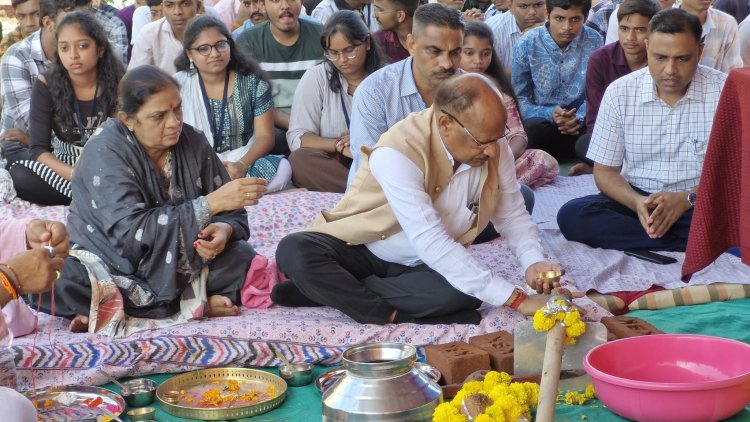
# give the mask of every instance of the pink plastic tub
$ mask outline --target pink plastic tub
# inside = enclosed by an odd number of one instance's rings
[[[591,377],[599,399],[612,411],[631,420],[649,422],[709,422],[725,419],[741,411],[750,401],[750,345],[737,341],[714,337],[697,335],[665,334],[628,338],[606,343],[592,349],[584,359],[584,367]]]

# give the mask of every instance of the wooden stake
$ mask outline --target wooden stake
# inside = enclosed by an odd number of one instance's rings
[[[539,398],[536,415],[536,422],[553,422],[555,414],[555,410],[558,392],[561,365],[565,335],[565,328],[562,324],[558,322],[548,331],[541,378]]]

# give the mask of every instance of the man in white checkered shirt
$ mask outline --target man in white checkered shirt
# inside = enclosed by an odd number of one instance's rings
[[[625,76],[612,83],[605,92],[587,156],[594,161],[594,176],[601,193],[569,201],[560,209],[557,220],[562,234],[569,240],[581,242],[594,247],[622,250],[635,249],[685,251],[698,184],[714,115],[726,77],[723,73],[698,64],[702,55],[701,26],[697,18],[680,9],[668,9],[660,12],[651,19],[647,41],[648,67]]]

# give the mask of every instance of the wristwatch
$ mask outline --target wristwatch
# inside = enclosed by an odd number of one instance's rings
[[[687,200],[691,206],[692,207],[694,207],[696,202],[697,197],[697,193],[694,191],[688,193]]]

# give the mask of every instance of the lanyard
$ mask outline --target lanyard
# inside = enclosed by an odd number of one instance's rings
[[[224,84],[223,94],[221,106],[221,112],[218,126],[215,126],[215,123],[211,106],[203,80],[198,71],[199,82],[204,103],[208,114],[210,127],[214,142],[214,146],[221,145],[220,135],[224,125],[225,113],[227,106],[227,98],[229,78],[229,67],[227,67],[226,76]]]
[[[76,121],[78,126],[81,144],[85,143],[88,139],[84,132],[85,127],[80,109],[80,105],[78,99],[74,97],[74,108],[76,116]],[[98,81],[95,86],[94,99],[92,110],[92,116],[97,113],[96,109],[98,89]]]
[[[344,113],[345,120],[347,128],[348,130],[350,126],[350,120],[349,115],[346,108],[344,100],[344,93],[342,88],[340,94],[340,99],[343,113]]]

